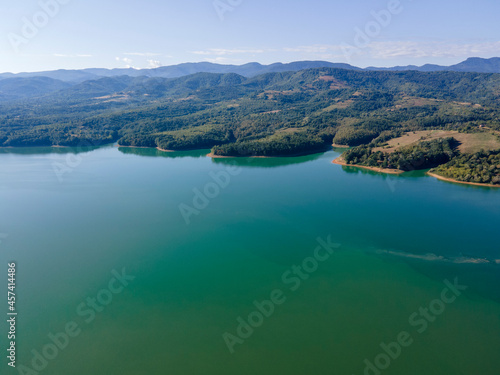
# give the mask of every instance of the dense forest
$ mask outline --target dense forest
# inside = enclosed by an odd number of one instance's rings
[[[491,184],[500,186],[500,150],[487,152],[484,151],[472,154],[462,154],[454,158],[449,162],[429,171],[445,177],[465,182],[482,183]]]
[[[234,73],[224,74],[201,73],[175,78],[116,76],[70,84],[47,78],[17,78],[4,84],[11,96],[0,98],[0,147],[39,146],[96,146],[117,141],[122,146],[149,147],[170,150],[209,149],[217,156],[291,156],[325,151],[333,143],[352,147],[342,155],[347,163],[406,171],[437,167],[436,173],[462,181],[499,184],[499,154],[494,152],[461,155],[453,138],[425,141],[388,152],[379,150],[387,141],[408,132],[423,130],[453,130],[461,132],[474,132],[481,127],[493,132],[500,130],[500,110],[498,106],[500,95],[500,74],[444,72],[416,72],[361,71],[327,68],[319,68],[292,72],[268,73],[249,78]],[[28,89],[37,96],[23,99],[23,92]]]
[[[439,139],[421,142],[417,144],[400,148],[394,152],[390,153],[379,151],[374,152],[370,146],[362,146],[356,147],[345,152],[342,156],[347,164],[353,164],[390,169],[397,169],[405,171],[424,169],[435,167],[448,162],[454,158],[458,153],[456,150],[456,141],[452,138]]]
[[[225,156],[229,155],[234,156],[291,156],[326,151],[326,145],[323,139],[317,136],[307,134],[307,132],[302,132],[298,133],[285,133],[276,135],[262,139],[230,143],[219,146],[215,146],[212,150],[213,154],[219,156]]]

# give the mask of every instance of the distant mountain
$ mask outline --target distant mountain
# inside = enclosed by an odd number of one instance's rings
[[[205,89],[214,89],[224,87],[232,87],[233,89],[244,82],[247,78],[233,73],[222,74],[204,73],[196,73],[194,74],[170,79],[161,77],[132,77],[124,75],[113,77],[106,77],[87,81],[75,84],[64,90],[45,95],[42,100],[82,102],[81,101],[89,99],[122,101],[126,100],[144,101],[148,101],[167,96],[173,96],[186,95],[195,91]]]
[[[500,73],[500,57],[487,59],[477,58],[470,58],[463,62],[455,65],[451,67],[453,71],[465,72],[469,72],[473,71],[475,72],[490,73]]]
[[[73,100],[80,100],[98,97],[112,96],[130,86],[137,78],[126,76],[122,76],[118,77],[109,77],[99,78],[95,80],[88,80],[71,86],[67,89],[47,95],[56,99],[66,99],[70,98]]]
[[[0,74],[0,102],[8,102],[16,100],[49,95],[56,99],[66,96],[78,100],[113,95],[125,89],[132,93],[140,93],[144,96],[161,97],[175,85],[175,93],[183,92],[192,88],[197,85],[201,88],[207,88],[211,84],[217,86],[224,85],[224,82],[215,82],[202,74],[220,74],[229,75],[226,79],[234,80],[233,84],[242,77],[249,78],[259,77],[258,81],[251,83],[257,86],[267,85],[265,74],[303,71],[307,69],[330,68],[354,71],[405,71],[438,72],[445,71],[479,73],[500,73],[500,58],[483,59],[479,58],[470,58],[465,61],[451,66],[443,66],[428,64],[419,67],[414,65],[385,68],[370,67],[363,69],[346,64],[334,63],[323,61],[301,61],[284,64],[278,63],[263,65],[255,62],[242,65],[223,65],[206,62],[196,63],[187,63],[150,69],[103,69],[95,68],[79,70],[62,70],[14,74],[10,73]],[[170,81],[183,77],[189,77],[186,82]]]
[[[264,65],[257,63],[249,63],[242,65],[223,65],[206,62],[194,63],[186,63],[169,66],[165,66],[153,69],[135,69],[131,68],[115,69],[104,69],[94,68],[78,70],[63,70],[23,73],[16,74],[8,73],[0,74],[0,80],[5,78],[20,77],[24,78],[29,77],[41,76],[61,80],[67,82],[78,83],[105,77],[127,76],[136,77],[144,76],[149,77],[176,78],[198,73],[214,73],[221,74],[234,73],[247,77],[251,77],[266,73],[270,73],[290,71],[298,71],[313,68],[339,68],[355,70],[362,70],[348,64],[325,62],[327,61],[302,61],[285,64],[281,63],[276,63],[269,65]]]
[[[61,70],[24,73],[13,74],[11,73],[6,73],[0,74],[0,80],[7,78],[23,78],[42,77],[46,77],[66,82],[82,82],[87,80],[100,78],[104,76],[88,73],[84,70],[65,70],[61,69]]]
[[[497,57],[488,59],[474,57],[468,59],[465,61],[455,65],[447,66],[443,66],[431,64],[427,64],[419,67],[414,65],[390,67],[389,68],[369,67],[364,70],[381,71],[407,71],[412,70],[424,72],[439,71],[469,72],[482,73],[500,73],[500,58]]]
[[[481,58],[470,58],[465,61],[451,66],[444,66],[428,64],[419,67],[414,65],[383,68],[377,67],[370,67],[363,69],[347,64],[322,61],[303,61],[288,63],[276,63],[268,65],[263,65],[255,62],[242,65],[223,65],[206,62],[194,63],[187,63],[150,69],[135,69],[131,68],[107,69],[94,68],[78,70],[62,70],[22,73],[17,74],[7,73],[0,74],[0,80],[12,78],[46,77],[70,83],[79,83],[90,80],[94,80],[105,77],[115,77],[120,76],[139,77],[143,76],[148,77],[176,78],[198,73],[214,73],[221,74],[234,73],[246,77],[252,77],[266,73],[276,73],[290,71],[294,72],[306,69],[317,68],[338,68],[359,71],[363,70],[378,71],[405,71],[412,70],[425,72],[436,71],[447,71],[489,73],[500,73],[500,58],[485,59]]]
[[[67,88],[71,86],[71,84],[58,80],[47,77],[42,77],[22,78],[17,77],[13,78],[7,78],[0,81],[0,101],[6,101],[30,98],[44,95],[50,93],[56,92]]]

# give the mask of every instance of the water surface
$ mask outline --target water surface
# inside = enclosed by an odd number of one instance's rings
[[[62,332],[69,321],[77,323],[82,332],[46,364],[41,374],[205,374],[363,374],[366,359],[373,362],[382,351],[380,344],[394,342],[403,330],[414,340],[380,373],[389,374],[468,374],[497,375],[500,367],[500,248],[498,238],[500,219],[500,190],[442,182],[418,172],[392,176],[332,164],[336,151],[296,158],[206,159],[206,151],[165,153],[158,150],[105,147],[93,150],[49,149],[0,151],[0,263],[5,270],[8,261],[18,262],[18,363],[31,367],[33,350],[41,352],[50,341],[48,334]],[[269,299],[273,290],[280,290],[286,300],[230,352],[223,338],[224,332],[237,336],[238,318],[246,319],[256,308],[254,303]],[[445,289],[444,279],[455,280],[469,288],[448,305],[422,333],[408,319],[422,307],[428,307]],[[76,308],[108,287],[114,271],[123,271],[136,278],[87,324]],[[294,291],[281,277],[313,255],[319,238],[328,239],[340,245],[327,260],[319,262]],[[196,209],[192,201],[197,193],[207,188],[212,197]],[[230,177],[215,191],[214,175]],[[197,211],[187,219],[181,214],[180,205]],[[0,298],[6,302],[6,280]],[[2,332],[2,348],[7,343]],[[0,364],[5,370],[6,358]],[[5,373],[18,373],[8,368]]]

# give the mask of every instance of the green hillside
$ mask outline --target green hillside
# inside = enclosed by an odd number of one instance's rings
[[[433,129],[472,131],[481,125],[500,131],[498,102],[500,95],[500,74],[445,72],[415,72],[362,71],[322,68],[292,72],[270,73],[248,78],[233,73],[227,74],[199,73],[174,79],[122,76],[82,82],[55,92],[50,92],[36,97],[0,104],[0,146],[76,146],[82,144],[93,145],[117,141],[122,145],[181,150],[214,147],[213,152],[218,155],[286,155],[320,151],[333,142],[353,146],[376,140],[390,139],[406,131]]]

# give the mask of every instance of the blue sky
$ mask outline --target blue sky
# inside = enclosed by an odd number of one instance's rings
[[[263,63],[286,62],[301,60],[325,60],[335,62],[346,62],[359,66],[385,66],[432,63],[451,65],[472,56],[487,57],[500,56],[500,28],[498,24],[500,2],[496,0],[354,0],[347,1],[329,0],[145,0],[141,1],[75,0],[3,0],[0,4],[0,72],[11,72],[98,67],[112,68],[121,67],[145,68],[188,62],[207,61],[231,64],[241,64],[254,61]]]

